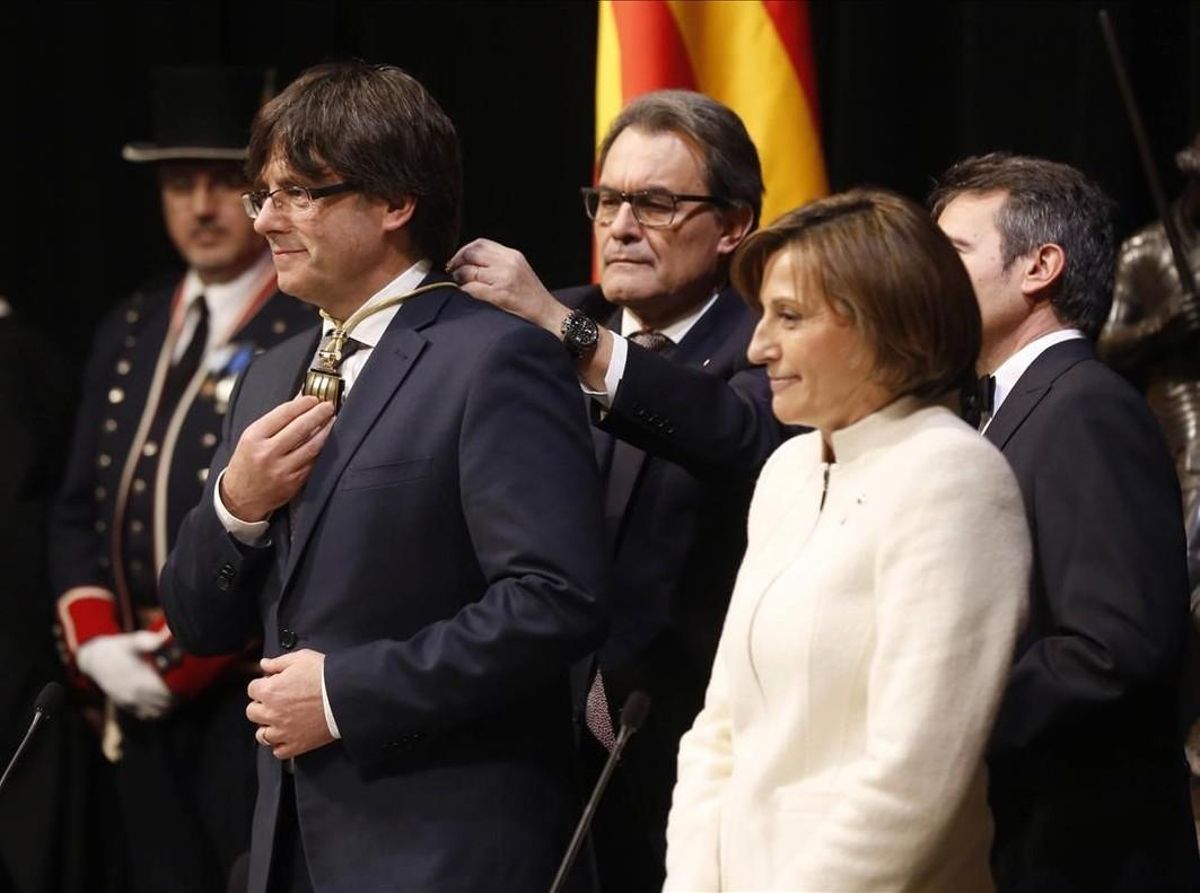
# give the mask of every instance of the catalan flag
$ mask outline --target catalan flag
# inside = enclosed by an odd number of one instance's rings
[[[600,0],[596,90],[597,146],[611,122],[627,102],[645,92],[668,87],[700,90],[733,109],[743,120],[760,153],[766,187],[762,219],[768,223],[783,212],[827,193],[827,184],[820,140],[815,71],[811,46],[808,3],[803,0]]]

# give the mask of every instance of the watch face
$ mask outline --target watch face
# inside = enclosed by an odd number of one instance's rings
[[[562,330],[564,344],[572,355],[578,358],[588,353],[595,348],[598,342],[598,328],[595,322],[578,311],[574,311],[564,322]]]

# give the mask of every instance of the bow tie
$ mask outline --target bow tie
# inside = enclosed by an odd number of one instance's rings
[[[995,378],[991,374],[965,384],[960,394],[963,420],[979,430],[982,423],[991,418],[994,408]]]

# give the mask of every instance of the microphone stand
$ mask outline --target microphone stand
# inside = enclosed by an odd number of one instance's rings
[[[641,726],[649,709],[650,699],[644,692],[635,691],[628,696],[621,712],[619,729],[615,742],[579,821],[550,889],[550,893],[561,893],[569,873],[577,857],[598,805],[626,745],[631,737]]]
[[[35,703],[35,715],[25,735],[6,768],[0,779],[0,791],[4,788],[13,769],[42,721],[52,715],[61,704],[64,694],[62,686],[54,682],[50,682],[42,689]]]

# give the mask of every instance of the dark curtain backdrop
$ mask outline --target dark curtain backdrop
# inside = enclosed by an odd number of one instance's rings
[[[161,225],[152,171],[119,159],[123,143],[150,135],[146,95],[149,68],[162,64],[274,64],[283,82],[315,62],[352,56],[398,64],[420,77],[456,121],[465,150],[467,197],[464,236],[487,235],[522,248],[551,286],[583,281],[589,272],[589,236],[576,191],[592,174],[595,8],[591,2],[433,3],[230,0],[126,3],[11,0],[0,6],[0,290],[32,323],[56,336],[67,354],[80,363],[97,318],[150,272],[173,262]],[[898,3],[816,0],[812,8],[827,166],[835,189],[869,181],[923,198],[933,175],[960,155],[997,148],[1041,154],[1078,164],[1098,178],[1118,200],[1125,232],[1154,216],[1096,26],[1097,2]],[[1170,159],[1200,124],[1200,5],[1181,2],[1110,3],[1169,193],[1181,185]]]

